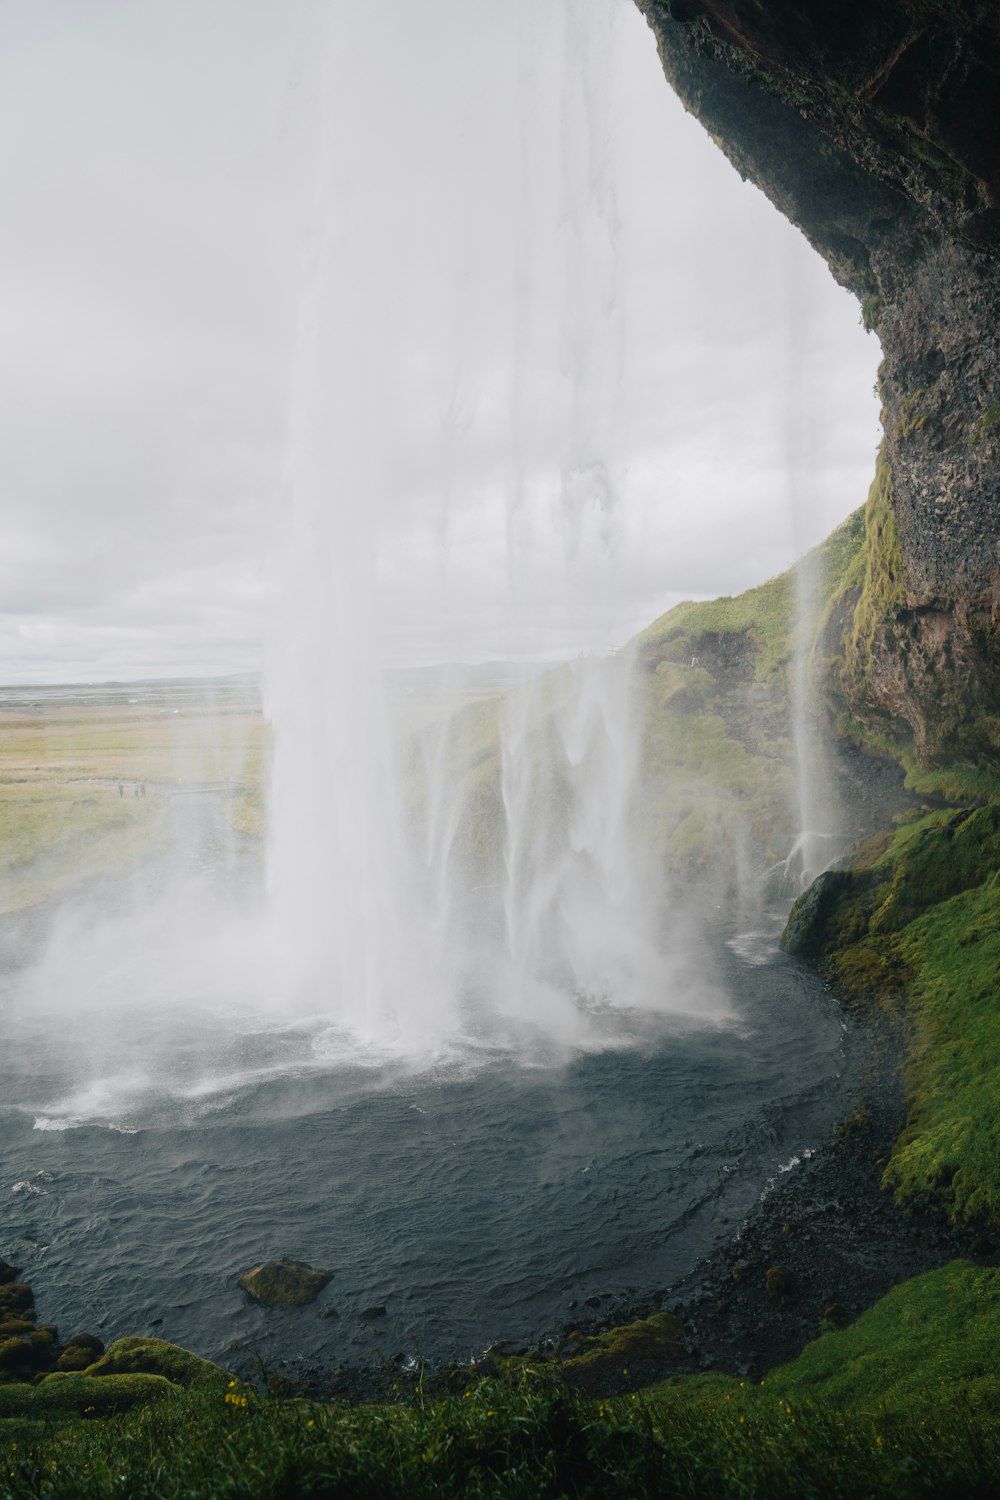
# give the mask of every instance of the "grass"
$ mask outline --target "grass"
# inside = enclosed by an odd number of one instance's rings
[[[996,1353],[1000,1336],[1000,1270],[958,1260],[898,1285],[847,1328],[823,1333],[792,1361],[769,1372],[762,1384],[749,1387],[754,1398],[800,1405],[807,1402],[874,1420],[885,1412],[901,1418],[916,1410],[923,1422],[943,1403],[950,1402],[971,1410],[1000,1412],[1000,1365]],[[748,1400],[744,1383],[713,1376],[708,1388],[739,1402]],[[673,1383],[685,1389],[687,1381]]]
[[[898,949],[915,977],[909,1000],[913,1034],[906,1071],[910,1110],[907,1126],[896,1145],[884,1179],[902,1201],[931,1200],[954,1220],[1000,1228],[1000,899],[1000,878],[995,874],[983,884],[937,904],[902,932]]]
[[[847,1330],[823,1335],[796,1360],[752,1384],[718,1375],[674,1380],[613,1400],[592,1399],[570,1389],[547,1368],[522,1369],[512,1378],[474,1378],[456,1394],[433,1400],[420,1389],[394,1404],[357,1406],[270,1398],[225,1377],[183,1388],[154,1375],[67,1378],[35,1387],[0,1387],[0,1495],[75,1500],[175,1500],[320,1496],[359,1500],[446,1500],[450,1497],[615,1499],[619,1497],[820,1497],[824,1500],[990,1494],[1000,1465],[1000,1377],[994,1352],[1000,1332],[1000,1273],[959,1262],[897,1288]],[[139,1405],[141,1379],[152,1383]]]

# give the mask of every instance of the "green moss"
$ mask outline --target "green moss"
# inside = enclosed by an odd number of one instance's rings
[[[177,1393],[177,1387],[163,1376],[150,1373],[125,1374],[96,1378],[80,1375],[57,1373],[46,1376],[38,1385],[12,1384],[0,1385],[0,1420],[26,1419],[33,1421],[55,1422],[83,1415],[100,1417],[124,1411]]]
[[[898,441],[906,441],[925,426],[930,418],[930,413],[921,405],[927,393],[922,387],[909,394],[901,404],[900,415],[893,432]]]
[[[869,649],[876,625],[885,612],[903,604],[905,599],[902,583],[902,561],[897,529],[891,506],[891,473],[883,445],[879,452],[875,475],[865,508],[865,570],[861,596],[855,609],[853,621],[853,643],[856,650]]]
[[[917,976],[909,1002],[914,1032],[906,1073],[910,1112],[906,1129],[897,1143],[884,1179],[902,1201],[934,1201],[954,1220],[1000,1226],[1000,930],[997,920],[1000,886],[994,877],[985,884],[941,902],[908,927],[899,939],[901,950]]]
[[[969,442],[975,442],[1000,424],[1000,401],[994,401],[987,405],[974,424],[969,436]]]
[[[102,1378],[138,1374],[162,1377],[180,1386],[194,1386],[225,1381],[227,1375],[219,1366],[169,1342],[154,1338],[123,1338],[114,1342],[100,1359],[89,1365],[84,1373],[87,1377]]]
[[[1000,846],[1000,803],[984,807],[926,812],[861,851],[850,875],[841,875],[822,909],[814,901],[816,931],[807,934],[810,950],[820,955],[823,973],[851,1004],[877,1003],[901,1008],[907,1019],[908,1042],[905,1075],[908,1104],[908,1123],[896,1145],[883,1180],[901,1202],[931,1204],[954,1220],[1000,1228]],[[789,930],[808,904],[808,892],[790,919]]]
[[[900,1283],[845,1329],[826,1331],[794,1360],[769,1372],[763,1382],[752,1385],[718,1376],[665,1382],[655,1389],[666,1394],[684,1393],[735,1402],[737,1410],[758,1415],[775,1401],[798,1407],[804,1401],[858,1414],[888,1411],[917,1413],[917,1420],[939,1410],[943,1401],[966,1405],[967,1410],[1000,1408],[1000,1369],[995,1352],[1000,1340],[1000,1270],[955,1260],[939,1269]]]
[[[869,929],[872,933],[897,932],[929,907],[961,891],[981,884],[1000,864],[1000,803],[975,811],[964,811],[932,815],[900,832],[889,851],[892,871],[888,890],[870,918]]]
[[[1000,1403],[1000,1371],[995,1352],[1000,1340],[1000,1271],[957,1261],[898,1285],[847,1329],[824,1334],[795,1360],[768,1374],[766,1385],[773,1396],[793,1401],[813,1400],[843,1408],[912,1410],[932,1408],[942,1398],[996,1406]]]
[[[667,1313],[661,1312],[594,1336],[573,1334],[564,1342],[560,1359],[560,1371],[569,1384],[580,1389],[595,1392],[606,1392],[640,1382],[644,1370],[650,1373],[677,1354],[682,1345],[681,1329],[676,1319]]]
[[[682,603],[654,622],[637,638],[640,657],[688,664],[726,639],[735,640],[744,635],[754,660],[754,674],[757,682],[766,683],[787,659],[791,646],[791,633],[794,621],[794,574],[790,571],[738,596],[724,596],[714,600]]]

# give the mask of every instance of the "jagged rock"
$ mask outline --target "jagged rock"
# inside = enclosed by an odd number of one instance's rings
[[[12,1266],[4,1260],[0,1259],[0,1286],[17,1281],[21,1273],[20,1268],[16,1268]]]
[[[306,1305],[315,1299],[332,1278],[333,1272],[315,1268],[305,1263],[288,1260],[277,1260],[261,1264],[237,1276],[238,1284],[252,1300],[266,1306],[293,1306]]]
[[[358,1315],[359,1321],[368,1322],[373,1322],[378,1320],[387,1316],[387,1308],[383,1305],[374,1305],[361,1310]]]
[[[841,894],[851,886],[852,876],[845,871],[829,870],[819,876],[796,901],[789,916],[780,944],[783,951],[793,956],[809,959],[819,957],[823,946],[827,919]]]
[[[847,21],[842,7],[804,7],[795,0],[760,0],[736,7],[727,0],[636,0],[656,34],[667,79],[745,178],[753,180],[824,256],[834,276],[859,297],[864,326],[877,331],[885,357],[878,377],[886,439],[866,514],[866,567],[849,579],[829,608],[818,655],[827,702],[880,738],[908,747],[922,763],[1000,761],[1000,732],[994,709],[1000,690],[1000,508],[1000,346],[993,334],[1000,318],[1000,120],[995,104],[1000,67],[1000,15],[988,0],[931,8],[917,25],[908,0],[885,0],[853,8]]]
[[[787,1296],[793,1288],[793,1277],[788,1269],[779,1265],[769,1267],[765,1277],[765,1287],[768,1294],[771,1298],[777,1301]]]

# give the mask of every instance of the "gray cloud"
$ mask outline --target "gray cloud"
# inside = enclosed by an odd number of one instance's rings
[[[862,500],[874,466],[876,345],[860,332],[856,308],[793,229],[736,175],[663,84],[651,36],[630,5],[477,7],[450,1],[327,9],[316,0],[151,0],[140,7],[117,0],[10,0],[0,17],[0,174],[6,222],[0,262],[0,677],[32,681],[251,668],[259,659],[288,497],[284,450],[297,311],[309,244],[311,187],[325,120],[336,199],[327,326],[340,329],[345,452],[326,446],[330,490],[363,470],[379,510],[386,653],[406,659],[573,650],[580,639],[618,638],[681,596],[737,591],[782,569]],[[616,557],[602,557],[584,516],[582,569],[593,585],[587,606],[567,583],[567,522],[559,519],[558,470],[590,443],[614,479]],[[577,83],[591,77],[575,13],[613,39],[617,67],[607,93],[585,105]],[[321,50],[324,15],[337,29],[333,54]]]

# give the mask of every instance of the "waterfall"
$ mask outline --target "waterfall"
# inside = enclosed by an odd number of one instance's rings
[[[670,1009],[665,961],[658,951],[658,886],[635,820],[640,724],[631,688],[631,656],[609,651],[621,503],[615,403],[625,340],[615,283],[617,254],[610,93],[616,10],[613,0],[538,8],[519,0],[494,26],[518,162],[494,206],[498,245],[486,243],[475,211],[454,214],[482,164],[415,112],[409,139],[389,138],[379,112],[380,48],[419,47],[428,19],[330,9],[324,52],[322,137],[295,355],[279,609],[272,634],[264,700],[274,737],[268,858],[272,984],[295,1013],[325,1015],[346,1032],[404,1047],[429,1047],[470,1029],[502,1029],[511,1019],[566,1036],[594,1003]],[[505,450],[491,480],[506,509],[510,596],[498,643],[518,635],[520,610],[546,548],[560,558],[559,604],[577,637],[578,660],[509,693],[499,715],[497,878],[479,883],[456,846],[465,809],[455,737],[459,704],[446,696],[416,738],[422,798],[414,815],[382,671],[383,547],[409,504],[437,506],[445,554],[454,495],[476,475],[480,451],[495,433],[498,371],[508,384]],[[444,370],[429,366],[425,333],[433,316],[453,328],[453,364]],[[438,411],[436,442],[414,462],[408,414],[419,407]],[[455,0],[436,0],[442,35],[462,37],[462,12]],[[434,266],[433,288],[451,281],[453,304],[430,307],[421,273]],[[504,273],[512,279],[509,320],[493,313],[490,297]],[[413,167],[422,161],[431,181],[425,195],[413,187]]]

